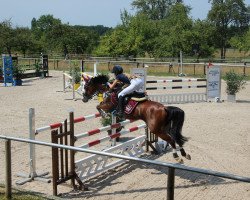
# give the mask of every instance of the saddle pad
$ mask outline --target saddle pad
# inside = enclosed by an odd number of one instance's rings
[[[129,101],[126,106],[125,109],[124,113],[125,112],[127,114],[131,114],[132,112],[139,102],[138,101],[130,100]]]
[[[132,97],[131,100],[134,100],[139,102],[143,101],[148,100],[148,97],[136,98],[138,97]]]

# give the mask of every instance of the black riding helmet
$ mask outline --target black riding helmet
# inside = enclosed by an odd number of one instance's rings
[[[112,74],[113,73],[116,75],[123,73],[123,68],[121,66],[117,65],[115,65],[112,70]]]

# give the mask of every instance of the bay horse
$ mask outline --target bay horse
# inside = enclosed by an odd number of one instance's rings
[[[183,145],[188,139],[182,135],[182,126],[183,128],[185,114],[183,110],[177,107],[171,106],[165,106],[161,103],[149,100],[139,101],[136,106],[130,114],[126,113],[124,118],[134,120],[143,120],[147,125],[149,129],[152,133],[156,135],[170,144],[173,150],[173,156],[175,160],[179,163],[183,163],[183,159],[178,156],[176,149],[176,144],[178,144],[180,148],[181,155],[187,159],[191,161],[191,156],[184,151]],[[103,117],[107,116],[107,113],[110,113],[116,109],[117,103],[114,97],[117,96],[117,91],[107,92],[110,90],[107,84],[109,81],[109,76],[101,74],[91,78],[84,78],[85,83],[83,91],[83,97],[82,101],[86,103],[94,96],[100,93],[106,92],[106,95],[101,103],[97,105],[97,109]]]

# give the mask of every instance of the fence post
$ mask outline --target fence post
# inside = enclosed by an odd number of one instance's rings
[[[98,63],[97,60],[94,64],[94,76],[98,75],[97,74],[97,69]]]
[[[50,183],[49,177],[47,177],[45,176],[49,174],[49,172],[45,172],[37,174],[36,169],[36,161],[35,148],[35,144],[30,143],[29,146],[29,161],[30,171],[28,174],[18,173],[17,176],[25,178],[24,180],[17,181],[16,184],[18,185],[22,185],[30,181],[35,180],[44,181],[42,182]],[[30,108],[29,111],[29,139],[31,140],[35,140],[35,110],[34,108]]]
[[[175,174],[175,168],[171,167],[169,167],[168,170],[168,174],[167,189],[167,200],[174,200],[174,190]]]
[[[145,127],[146,143],[146,150],[148,153],[149,149],[149,135],[148,126]]]
[[[71,184],[75,189],[75,177],[72,176],[75,176],[75,151],[71,150],[70,153],[70,172],[72,177],[71,180]],[[74,146],[75,141],[74,134],[75,136],[74,131],[74,113],[72,110],[69,114],[70,122],[70,146]]]
[[[117,121],[116,114],[115,116],[112,112],[111,117],[111,124],[113,124],[117,123]],[[116,138],[112,139],[111,140],[111,146],[116,146]],[[111,135],[115,134],[116,132],[116,128],[112,128],[111,131]]]
[[[34,144],[30,144],[30,149],[29,147],[30,153],[30,176],[33,178],[37,176],[36,171],[36,165],[35,150],[35,146]],[[29,111],[29,137],[31,140],[35,140],[35,112],[34,108],[30,108]]]
[[[12,186],[11,179],[11,175],[12,177],[11,170],[11,140],[6,140],[5,143],[5,155],[6,159],[5,157],[6,167],[6,175],[5,182],[6,180],[5,187],[5,195],[6,199],[12,199],[12,193],[11,184]]]
[[[204,75],[206,75],[206,65],[207,67],[206,63],[204,63],[204,67],[203,72],[204,70]]]
[[[65,86],[66,88],[65,83],[65,73],[64,75],[65,72],[63,70],[63,92],[65,92]]]
[[[244,62],[243,73],[244,76],[246,76],[246,62]]]

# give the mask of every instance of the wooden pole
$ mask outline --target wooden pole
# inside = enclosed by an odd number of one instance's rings
[[[58,156],[58,148],[54,148],[53,146],[52,151],[52,176],[53,174],[52,178],[53,182],[52,180],[53,188],[53,195],[56,196],[57,196],[58,191],[57,188],[57,181],[59,178],[59,170],[58,165],[59,167]],[[52,130],[51,135],[52,143],[53,143],[57,144],[57,140],[58,130]]]

